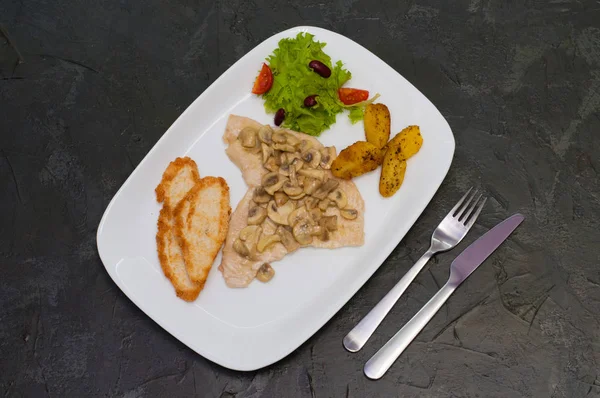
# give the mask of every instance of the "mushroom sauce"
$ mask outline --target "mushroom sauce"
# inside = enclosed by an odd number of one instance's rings
[[[315,138],[295,131],[265,126],[251,119],[235,115],[230,115],[223,138],[227,146],[226,154],[239,169],[249,189],[231,214],[230,225],[219,269],[229,287],[245,287],[255,279],[266,282],[276,274],[271,264],[302,247],[333,249],[364,244],[364,201],[353,181],[334,178],[329,168],[336,155],[334,148],[326,148]]]
[[[325,211],[330,207],[338,207],[340,216],[350,220],[357,218],[357,210],[347,207],[348,201],[346,193],[340,187],[340,183],[327,172],[336,156],[335,147],[316,148],[310,140],[303,140],[282,130],[275,131],[268,124],[257,129],[248,125],[239,132],[238,139],[245,150],[254,153],[260,154],[263,166],[268,172],[262,176],[261,185],[254,189],[247,217],[248,226],[243,229],[233,244],[233,249],[241,256],[252,259],[280,241],[290,253],[300,246],[309,245],[316,239],[328,242],[331,233],[337,230],[338,222],[338,215],[325,215]],[[275,233],[267,233],[265,224],[275,225]],[[260,279],[270,280],[274,272],[258,273],[271,275]]]

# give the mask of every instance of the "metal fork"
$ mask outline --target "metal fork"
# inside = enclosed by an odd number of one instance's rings
[[[471,194],[472,188],[470,188],[435,229],[432,235],[430,247],[404,276],[386,295],[343,339],[343,345],[349,352],[357,352],[362,348],[410,284],[424,267],[434,254],[452,249],[464,238],[477,219],[488,197],[482,198],[482,193],[473,201],[477,193],[477,189]]]

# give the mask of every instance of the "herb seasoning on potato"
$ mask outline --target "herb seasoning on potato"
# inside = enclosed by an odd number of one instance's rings
[[[338,178],[347,179],[353,178],[374,170],[383,162],[383,153],[381,149],[369,142],[363,141],[359,141],[341,151],[337,158],[333,162],[331,168],[332,174]]]
[[[395,136],[384,148],[385,153],[381,173],[379,187],[380,194],[385,197],[390,197],[399,189],[403,182],[407,164],[406,160],[416,154],[420,149],[423,142],[419,126],[408,126]]]
[[[407,161],[401,159],[401,147],[399,143],[388,147],[384,157],[379,185],[380,194],[384,197],[390,197],[399,189],[403,182],[407,164]]]
[[[423,143],[423,139],[421,135],[419,126],[412,125],[407,127],[395,136],[389,142],[383,149],[385,151],[389,148],[397,144],[399,144],[401,148],[401,152],[400,155],[403,160],[407,160],[414,155],[419,151]]]

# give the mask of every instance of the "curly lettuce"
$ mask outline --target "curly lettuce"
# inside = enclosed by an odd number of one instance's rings
[[[271,89],[263,95],[265,102],[264,106],[267,112],[274,113],[282,107],[285,111],[284,127],[303,132],[313,136],[318,136],[336,122],[336,116],[347,108],[350,112],[349,117],[353,124],[362,119],[364,107],[358,106],[347,107],[338,99],[338,89],[351,78],[351,73],[345,69],[341,61],[336,62],[333,66],[331,59],[323,50],[326,44],[314,40],[314,35],[307,33],[300,33],[294,38],[286,38],[279,41],[278,48],[267,58],[274,77]],[[323,78],[307,66],[313,60],[320,61],[329,67],[332,71],[330,78]],[[304,99],[310,95],[317,95],[317,105],[308,109],[303,106]]]

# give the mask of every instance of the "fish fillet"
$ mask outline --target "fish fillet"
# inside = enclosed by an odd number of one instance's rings
[[[177,159],[169,164],[163,175],[162,180],[155,190],[158,202],[164,202],[158,220],[158,231],[156,237],[158,256],[163,272],[175,289],[177,296],[187,301],[192,301],[196,299],[203,286],[191,280],[187,272],[180,243],[174,233],[174,208],[200,179],[196,163],[191,159],[186,157]]]
[[[229,200],[229,189],[224,179],[219,177],[204,177],[197,183],[175,209],[175,235],[181,242],[186,269],[190,279],[203,288],[213,263],[225,239],[229,225],[229,218],[231,211]]]
[[[233,244],[242,229],[247,226],[247,216],[252,197],[254,187],[260,186],[262,177],[269,172],[262,166],[261,155],[252,153],[244,149],[237,138],[240,131],[246,127],[261,128],[261,124],[249,118],[231,115],[228,121],[223,138],[227,146],[226,152],[229,157],[241,170],[243,179],[250,188],[236,208],[231,217],[229,229],[223,252],[223,257],[219,269],[223,274],[226,284],[230,287],[245,287],[254,279],[258,270],[263,263],[277,261],[289,253],[281,243],[274,244],[272,248],[264,253],[256,260],[250,260],[243,257],[233,250]],[[347,195],[348,207],[358,210],[358,217],[354,220],[348,220],[338,216],[338,231],[332,232],[328,241],[315,240],[308,246],[331,249],[349,246],[360,246],[364,244],[364,201],[353,181],[337,179],[340,187]],[[281,129],[299,138],[311,141],[316,148],[323,148],[322,143],[313,137],[286,129]],[[325,213],[326,216],[339,215],[339,209],[330,206]],[[328,178],[335,178],[328,169]]]

